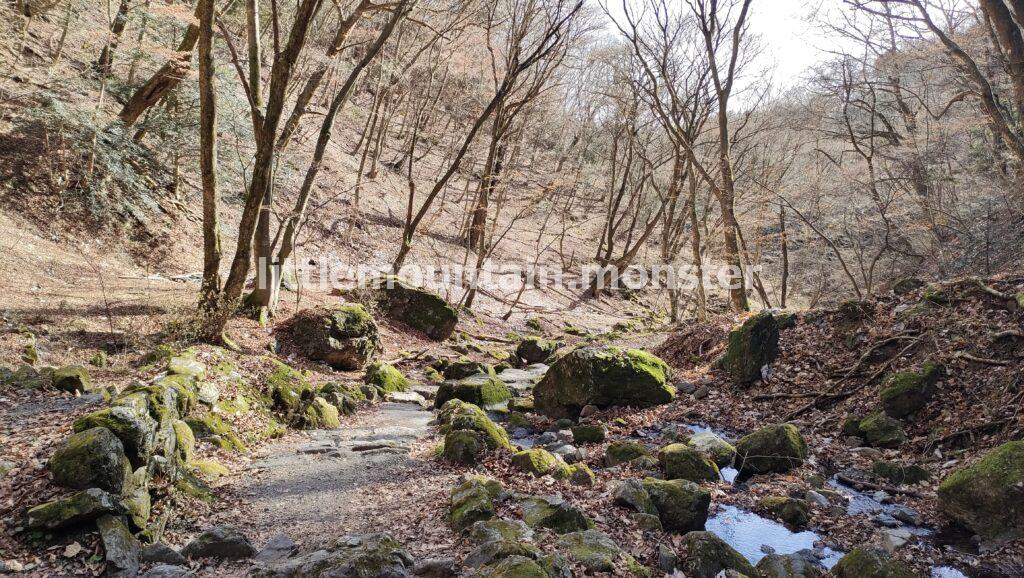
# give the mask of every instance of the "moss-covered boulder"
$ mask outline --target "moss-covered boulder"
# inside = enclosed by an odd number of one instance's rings
[[[808,448],[798,429],[793,424],[773,424],[760,429],[740,439],[736,445],[736,467],[743,474],[783,473],[801,465],[808,455]]]
[[[530,364],[546,362],[557,350],[560,346],[557,342],[534,336],[530,336],[522,339],[516,349],[516,355],[526,363]]]
[[[409,388],[410,384],[407,378],[396,368],[390,364],[382,362],[374,362],[367,366],[364,378],[364,383],[373,386],[382,390],[384,394],[405,391]]]
[[[1014,539],[1024,536],[1024,441],[1013,441],[1001,445],[987,453],[975,464],[952,473],[943,480],[938,491],[938,505],[940,510],[961,524],[969,528],[985,539],[999,541]]]
[[[799,553],[782,555],[778,554],[770,554],[761,559],[756,566],[756,569],[763,578],[822,578],[827,571],[813,555],[806,555]]]
[[[605,466],[612,467],[630,462],[638,458],[651,455],[650,449],[638,442],[617,440],[612,442],[607,446],[604,458]]]
[[[692,481],[697,483],[718,481],[721,477],[718,466],[706,455],[684,444],[676,443],[663,447],[658,453],[658,457],[661,468],[667,479],[680,479]]]
[[[483,407],[494,406],[512,399],[513,394],[501,379],[493,375],[485,374],[478,374],[456,381],[447,381],[440,386],[435,398],[435,407],[440,407],[450,400],[457,399]]]
[[[480,570],[477,575],[480,578],[550,578],[551,576],[544,568],[539,561],[520,555],[513,555],[503,559],[494,565],[488,566]]]
[[[758,506],[760,510],[777,519],[793,527],[801,527],[806,526],[810,518],[810,509],[808,503],[803,500],[795,498],[783,496],[768,496],[761,498],[758,502]]]
[[[710,502],[710,493],[696,484],[686,480],[660,480],[653,478],[645,478],[642,483],[657,511],[659,517],[665,530],[669,532],[684,533],[696,530],[702,530],[707,519]]]
[[[668,384],[670,369],[661,359],[645,351],[634,349],[622,349],[615,347],[582,347],[569,352],[554,363],[534,389],[535,406],[538,412],[553,418],[577,418],[584,406],[593,405],[601,408],[616,406],[649,407],[670,402],[675,397],[675,388]]]
[[[614,502],[618,505],[633,509],[639,513],[651,515],[657,515],[658,511],[647,490],[639,479],[631,478],[619,482],[614,486],[612,491]]]
[[[680,566],[686,576],[693,578],[715,578],[725,571],[734,571],[744,576],[753,577],[758,576],[756,569],[738,552],[716,535],[710,532],[694,531],[684,536],[684,543],[686,547],[687,556]]]
[[[872,473],[877,476],[890,482],[896,484],[916,484],[928,480],[930,476],[929,472],[920,466],[915,464],[902,464],[881,460],[875,462],[872,466]]]
[[[450,498],[449,521],[455,529],[460,530],[467,528],[477,522],[493,518],[495,514],[495,501],[502,493],[501,485],[495,480],[479,476],[468,476],[453,491]]]
[[[534,448],[515,453],[512,457],[511,461],[514,467],[520,470],[537,476],[541,476],[549,474],[564,465],[558,458],[546,450],[539,448]]]
[[[449,338],[455,330],[458,319],[456,310],[437,294],[424,289],[413,287],[395,276],[387,276],[379,280],[377,301],[382,310],[386,311],[389,316],[411,327],[424,333],[433,340],[442,341]]]
[[[120,498],[99,488],[90,488],[68,497],[41,504],[29,509],[25,516],[24,525],[27,529],[54,530],[78,526],[92,521],[106,514],[123,515],[126,510]]]
[[[643,444],[636,442],[617,441],[609,444],[604,451],[604,465],[611,467],[630,462],[640,457],[650,456],[650,451]]]
[[[559,496],[536,496],[524,498],[520,503],[523,519],[530,528],[547,528],[557,533],[561,534],[589,529],[592,524],[580,509]]]
[[[23,364],[13,371],[7,372],[3,378],[2,383],[25,389],[41,389],[51,384],[52,370],[47,371],[45,367],[42,371],[27,364]]]
[[[596,476],[592,470],[584,463],[576,463],[574,464],[561,464],[553,470],[553,474],[556,479],[567,480],[570,484],[578,486],[593,486],[596,482]]]
[[[491,364],[472,360],[466,357],[461,357],[453,360],[447,359],[438,360],[432,367],[441,374],[444,380],[458,380],[479,374],[496,375],[496,371]]]
[[[122,491],[131,472],[130,464],[125,454],[122,442],[109,429],[97,427],[72,434],[56,450],[48,463],[55,483],[65,487],[82,490],[95,487],[117,494]]]
[[[195,436],[209,442],[223,450],[244,453],[249,450],[235,432],[232,426],[218,415],[213,413],[208,413],[200,416],[191,416],[184,420]]]
[[[266,389],[271,398],[274,408],[288,416],[296,415],[302,408],[303,402],[312,398],[314,389],[307,374],[282,363],[274,361],[274,367],[267,380]]]
[[[304,356],[314,360],[323,362],[336,369],[345,370],[354,370],[360,368],[382,350],[377,325],[370,314],[363,305],[352,303],[329,306],[300,311],[289,324],[293,341]]]
[[[574,444],[599,443],[604,441],[608,432],[608,428],[603,424],[582,424],[571,427]]]
[[[778,354],[779,328],[773,315],[769,312],[765,311],[751,317],[729,333],[727,349],[720,361],[721,366],[731,377],[734,383],[740,386],[747,386],[761,378],[761,368],[773,362]]]
[[[475,405],[455,399],[448,402],[441,408],[438,417],[438,423],[443,433],[462,430],[467,430],[479,433],[486,448],[491,449],[512,449],[506,432],[501,426],[493,422],[481,408]]]
[[[303,415],[302,426],[306,429],[335,429],[341,427],[340,416],[338,408],[331,404],[324,397],[316,396],[307,405]]]
[[[859,428],[868,444],[873,447],[890,448],[899,446],[907,439],[901,421],[886,414],[882,411],[878,410],[864,418],[859,424]]]
[[[922,409],[931,399],[935,392],[935,385],[944,374],[943,366],[929,362],[924,364],[920,371],[909,371],[893,373],[888,376],[881,387],[879,395],[882,406],[886,414],[895,418],[904,418]]]
[[[112,406],[83,416],[75,420],[73,427],[75,433],[98,427],[106,428],[121,440],[126,454],[133,468],[145,465],[154,450],[159,423],[150,415],[148,396],[142,391],[119,397],[112,402]]]
[[[557,543],[559,550],[565,553],[569,559],[581,564],[589,572],[614,572],[616,562],[622,554],[621,550],[609,536],[600,531],[592,529],[565,534],[558,539]]]
[[[441,458],[450,463],[462,465],[475,465],[481,456],[487,449],[480,433],[468,430],[454,430],[446,433],[441,451]]]
[[[88,370],[84,367],[79,365],[73,365],[54,369],[52,375],[52,384],[56,389],[72,393],[84,393],[91,390],[91,383]]]
[[[860,546],[852,550],[844,556],[839,561],[831,570],[832,575],[838,578],[921,578],[921,576],[907,567],[901,562],[892,558],[888,553],[883,550],[864,546]]]
[[[732,465],[735,459],[736,450],[734,446],[724,440],[712,432],[708,431],[695,434],[689,438],[686,442],[688,446],[710,457],[719,468],[728,467]]]

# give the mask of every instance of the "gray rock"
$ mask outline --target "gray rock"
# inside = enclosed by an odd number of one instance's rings
[[[596,413],[600,410],[596,405],[588,404],[582,408],[580,415],[582,418],[588,417]]]
[[[921,515],[916,511],[908,507],[901,505],[894,505],[890,511],[891,515],[896,519],[906,524],[916,526],[921,525],[922,521]]]
[[[114,493],[120,493],[124,487],[130,473],[130,465],[125,453],[121,440],[105,427],[96,427],[73,434],[67,438],[51,457],[48,466],[53,475],[54,482],[64,487],[82,490],[95,487]]]
[[[246,536],[236,528],[229,526],[220,526],[209,529],[198,536],[183,549],[182,553],[188,558],[242,559],[253,557],[257,552]]]
[[[615,562],[622,552],[612,539],[601,531],[591,529],[583,531],[569,533],[562,536],[558,541],[559,549],[567,553],[568,557],[582,564],[589,572],[611,572],[615,570]]]
[[[564,444],[546,448],[551,453],[562,458],[567,464],[572,464],[584,461],[586,457],[584,451],[569,444]]]
[[[881,534],[881,543],[883,547],[887,552],[892,553],[901,548],[913,540],[914,536],[909,530],[902,528],[890,529],[884,530]]]
[[[455,560],[448,558],[443,559],[428,559],[416,564],[413,570],[413,575],[424,578],[454,578],[459,575],[456,570],[456,564]]]
[[[805,500],[811,504],[818,507],[827,508],[830,504],[829,500],[822,494],[813,490],[808,490],[805,495]]]
[[[894,517],[888,514],[882,513],[874,516],[872,520],[874,524],[888,528],[895,528],[900,526],[903,524]]]
[[[693,392],[692,396],[694,400],[702,400],[708,397],[710,393],[709,387],[705,385],[702,385]]]
[[[104,547],[107,566],[106,576],[133,578],[138,575],[140,563],[140,545],[137,539],[133,536],[124,522],[120,518],[109,515],[105,515],[97,520],[97,524]]]
[[[182,566],[187,564],[187,559],[179,552],[165,543],[159,542],[145,546],[140,553],[140,561],[147,564],[161,564],[175,566]]]
[[[220,391],[214,383],[207,382],[199,383],[197,397],[200,402],[212,407],[220,400]]]
[[[161,564],[154,567],[142,575],[142,578],[191,578],[196,575],[187,568],[177,565]]]
[[[290,537],[284,534],[277,534],[270,539],[267,543],[256,555],[254,559],[258,562],[268,562],[282,560],[290,557],[297,552],[298,546]]]
[[[801,551],[796,553],[782,555],[773,553],[766,556],[757,564],[756,568],[764,578],[819,578],[825,574],[825,569],[810,551]]]
[[[378,578],[407,578],[414,564],[413,560],[401,547],[399,543],[387,534],[370,534],[372,535],[354,536],[340,538],[328,547],[283,561],[256,568],[251,571],[250,576],[254,578],[304,578],[308,577],[333,578],[366,578],[370,576]],[[372,573],[367,573],[367,568],[372,568]]]
[[[89,522],[107,514],[121,515],[127,512],[125,506],[118,497],[97,488],[91,488],[68,497],[38,505],[28,510],[25,517],[24,526],[30,529],[36,529],[55,530],[79,525]]]
[[[658,516],[656,515],[639,512],[632,512],[631,516],[637,524],[640,529],[649,532],[663,532],[664,529]]]
[[[657,549],[658,561],[658,569],[670,575],[677,567],[679,559],[676,553],[670,548],[664,544],[659,544]]]
[[[622,481],[614,486],[612,494],[614,499],[617,504],[631,508],[641,513],[653,515],[657,515],[657,510],[647,491],[639,479],[632,478]]]

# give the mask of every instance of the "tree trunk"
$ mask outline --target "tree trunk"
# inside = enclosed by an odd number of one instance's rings
[[[130,6],[129,0],[121,0],[118,10],[111,24],[108,39],[101,51],[100,55],[93,67],[100,76],[105,77],[111,73],[113,62],[113,55],[119,42],[121,36],[127,23]]]
[[[221,314],[219,304],[221,288],[220,263],[221,259],[221,246],[218,217],[217,164],[217,150],[216,145],[217,131],[216,93],[212,44],[214,11],[213,0],[199,0],[198,9],[200,26],[199,41],[200,146],[200,164],[203,195],[203,222],[204,258],[203,277],[200,295],[200,311],[207,317]],[[220,332],[217,323],[213,323],[213,334],[205,337],[219,340]]]

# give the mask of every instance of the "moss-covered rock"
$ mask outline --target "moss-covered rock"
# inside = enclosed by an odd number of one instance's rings
[[[77,526],[90,522],[106,514],[122,515],[127,512],[119,497],[98,488],[90,488],[68,497],[41,504],[28,510],[25,517],[24,526],[28,529],[55,530]]]
[[[217,526],[209,529],[200,534],[185,546],[181,552],[186,558],[193,559],[211,558],[223,560],[232,560],[252,558],[257,552],[246,535],[236,528],[229,526]]]
[[[710,504],[710,493],[693,482],[682,480],[660,480],[653,478],[645,478],[642,483],[656,509],[663,526],[668,532],[684,533],[696,530],[702,530],[706,521]]]
[[[341,427],[339,410],[325,399],[319,396],[315,396],[306,406],[301,422],[304,429],[335,429]]]
[[[827,572],[813,556],[796,553],[783,555],[777,554],[770,554],[761,559],[756,566],[756,569],[763,578],[821,578]]]
[[[906,465],[893,462],[883,461],[875,461],[872,467],[872,472],[877,476],[896,484],[916,484],[928,480],[930,476],[929,472],[920,466],[915,464]]]
[[[593,443],[600,443],[604,441],[608,432],[608,428],[603,424],[582,424],[576,425],[571,428],[574,443],[578,444]]]
[[[810,509],[808,503],[804,500],[783,496],[767,496],[762,498],[758,502],[758,507],[764,512],[776,518],[793,527],[803,527],[809,522],[810,514]]]
[[[130,475],[123,491],[122,500],[134,527],[141,530],[146,528],[151,513],[152,501],[149,489],[150,475],[147,467],[140,467]]]
[[[377,325],[370,314],[363,305],[351,303],[305,310],[298,313],[290,324],[291,333],[294,342],[302,354],[310,359],[323,362],[336,369],[345,370],[359,369],[382,349]]]
[[[432,339],[442,341],[449,338],[453,333],[459,317],[454,308],[437,294],[423,289],[413,287],[395,276],[387,276],[379,280],[378,287],[379,291],[377,301],[381,308],[391,317],[413,328],[423,332]]]
[[[617,559],[623,554],[614,541],[604,533],[597,530],[584,530],[563,535],[558,539],[557,544],[560,550],[566,553],[569,558],[580,564],[589,572],[614,572]]]
[[[921,578],[919,574],[914,572],[897,560],[892,559],[890,555],[883,550],[862,546],[849,551],[831,570],[832,575],[838,578]]]
[[[670,402],[675,397],[675,388],[668,384],[669,368],[662,360],[646,351],[613,347],[581,347],[568,353],[555,362],[534,389],[536,411],[553,418],[577,418],[584,406],[593,405],[601,408],[616,406],[649,407]]]
[[[521,501],[520,505],[525,523],[532,528],[547,528],[557,533],[561,534],[589,529],[592,524],[586,517],[580,509],[558,496],[536,496],[526,498]]]
[[[496,564],[482,568],[477,575],[481,578],[550,578],[551,575],[543,568],[539,562],[527,557],[519,555],[514,555],[503,559]]]
[[[163,400],[164,394],[158,392],[162,389],[168,389],[173,390],[173,397],[177,409],[178,417],[186,416],[196,408],[198,403],[198,389],[193,377],[182,375],[168,375],[157,380],[151,387],[157,388],[150,390]]]
[[[909,371],[890,374],[886,379],[881,388],[879,393],[882,406],[886,414],[895,418],[904,418],[922,409],[931,399],[935,392],[935,385],[944,373],[944,368],[940,365],[929,362],[924,364],[920,371]]]
[[[626,441],[613,441],[607,446],[604,458],[605,466],[612,467],[630,462],[635,459],[652,455],[646,446],[638,442]]]
[[[753,577],[758,576],[757,570],[738,552],[716,535],[710,532],[694,531],[683,537],[687,552],[687,558],[679,565],[687,577],[696,578],[715,578],[725,571],[734,571],[744,576]]]
[[[948,304],[950,301],[950,293],[938,283],[932,283],[927,285],[922,293],[922,300],[931,303],[938,305]]]
[[[450,400],[457,399],[484,407],[497,405],[507,401],[513,397],[512,393],[501,379],[496,376],[485,374],[479,374],[456,381],[447,381],[441,385],[435,398],[435,407],[440,407]]]
[[[539,448],[535,448],[518,452],[513,455],[511,461],[514,467],[538,477],[549,474],[563,465],[559,459],[546,450]]]
[[[721,359],[721,366],[731,377],[734,383],[740,386],[746,386],[761,378],[761,368],[774,361],[778,354],[779,328],[773,315],[769,312],[765,311],[751,317],[729,333],[727,350]]]
[[[467,430],[479,433],[482,441],[487,449],[512,449],[506,431],[499,425],[494,423],[480,407],[455,399],[444,404],[438,415],[438,423],[443,433],[461,430]]]
[[[267,380],[266,389],[271,398],[274,408],[290,416],[295,415],[302,408],[303,402],[313,396],[313,388],[308,375],[285,364],[275,361],[273,370]]]
[[[471,542],[477,544],[496,541],[528,541],[532,539],[534,533],[521,520],[490,519],[475,522],[469,527],[468,537]]]
[[[11,385],[18,388],[29,389],[41,389],[50,385],[51,381],[52,371],[41,371],[27,364],[23,364],[12,372],[9,372],[3,380],[3,383]]]
[[[482,454],[486,451],[486,447],[479,432],[468,430],[452,430],[446,434],[441,448],[441,458],[453,464],[468,465],[475,465]]]
[[[74,421],[73,428],[76,433],[98,427],[106,428],[121,440],[126,454],[133,468],[145,465],[154,450],[159,423],[150,415],[148,396],[144,393],[138,392],[116,398],[111,407],[85,415]]]
[[[95,487],[117,494],[122,491],[131,472],[130,464],[125,454],[122,442],[109,429],[96,427],[73,434],[64,441],[53,454],[49,462],[49,467],[55,483],[65,487],[82,490]]]
[[[557,350],[560,346],[557,342],[534,336],[528,336],[521,340],[516,349],[516,355],[526,363],[530,364],[546,362]]]
[[[905,441],[906,437],[901,420],[886,415],[883,411],[878,410],[865,417],[859,424],[860,429],[869,445],[873,447],[886,448],[897,447]]]
[[[364,378],[365,383],[376,387],[382,390],[385,394],[396,392],[405,391],[409,388],[410,384],[407,378],[396,368],[392,365],[382,362],[374,362],[367,366]]]
[[[712,482],[717,481],[721,478],[718,466],[706,455],[684,444],[676,443],[664,447],[658,452],[659,463],[667,479],[681,479],[700,483],[706,481]]]
[[[478,374],[497,375],[493,365],[486,363],[472,360],[466,357],[461,357],[453,360],[443,359],[435,363],[436,367],[432,367],[435,371],[439,371],[443,378],[441,381],[448,380],[460,380]]]
[[[191,416],[184,420],[196,436],[213,444],[225,451],[244,453],[249,450],[237,435],[231,425],[216,414],[208,413],[201,416]]]
[[[570,484],[578,486],[593,486],[596,482],[596,477],[593,471],[584,463],[577,463],[575,464],[561,464],[554,470],[553,475],[558,479],[568,480]]]
[[[808,448],[798,429],[791,424],[773,424],[760,429],[740,439],[736,446],[736,464],[741,473],[752,474],[783,473],[801,465],[808,455]]]
[[[216,480],[222,477],[230,475],[230,470],[218,461],[214,460],[196,460],[191,465],[193,473],[205,480],[212,481]]]
[[[468,476],[461,484],[454,489],[451,495],[449,511],[449,521],[455,529],[460,530],[467,528],[477,522],[493,518],[495,514],[495,500],[501,493],[501,486],[497,481],[479,476]]]
[[[181,420],[175,420],[172,424],[175,437],[175,455],[180,463],[187,464],[193,460],[196,441],[194,434],[188,424]]]
[[[999,541],[1019,538],[1024,535],[1024,441],[1012,441],[997,447],[986,454],[974,465],[953,472],[942,481],[938,491],[938,506],[941,511],[986,539]]]
[[[167,363],[167,369],[170,374],[187,376],[196,379],[204,379],[206,376],[206,368],[204,364],[196,359],[194,355],[190,354],[171,357]]]
[[[74,393],[84,393],[90,391],[92,387],[88,371],[85,367],[78,365],[73,365],[54,369],[52,375],[52,386],[59,390]]]
[[[695,434],[689,438],[686,442],[688,446],[710,457],[719,468],[728,467],[732,465],[735,459],[736,450],[734,446],[730,444],[712,432],[708,431]]]
[[[651,515],[657,515],[658,511],[647,490],[639,479],[631,478],[619,482],[614,487],[612,492],[615,503],[621,506],[633,509],[640,513]]]

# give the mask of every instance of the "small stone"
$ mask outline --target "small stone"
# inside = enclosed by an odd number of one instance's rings
[[[676,553],[670,548],[664,544],[659,544],[657,549],[658,559],[658,569],[670,575],[677,567],[679,559]]]
[[[456,560],[449,558],[441,559],[426,559],[416,564],[412,572],[413,576],[424,578],[451,578],[457,576],[456,565]]]
[[[583,417],[589,417],[593,415],[599,411],[599,409],[596,405],[588,404],[581,409],[580,416]]]
[[[639,512],[633,512],[631,516],[641,530],[649,532],[663,532],[664,530],[663,526],[657,515],[650,514]]]
[[[913,534],[907,529],[900,528],[898,529],[889,529],[882,532],[881,537],[881,541],[883,548],[891,554],[908,543],[914,538]]]
[[[175,566],[182,566],[187,564],[187,559],[179,552],[165,543],[159,542],[145,546],[140,553],[140,561],[147,564],[163,564]]]
[[[698,388],[692,393],[692,398],[695,400],[702,400],[708,397],[710,393],[710,389],[707,385],[703,385]]]
[[[253,557],[257,552],[246,536],[236,528],[229,526],[221,526],[209,529],[198,536],[183,549],[182,553],[188,558],[244,559]]]
[[[179,565],[160,564],[152,568],[141,576],[144,578],[191,578],[195,574],[189,569]]]
[[[880,526],[888,528],[894,528],[898,527],[902,525],[896,518],[888,514],[882,514],[875,515],[872,519],[873,523]]]
[[[818,507],[827,508],[830,504],[829,500],[822,494],[818,492],[813,490],[809,490],[805,495],[805,500],[810,503]]]

